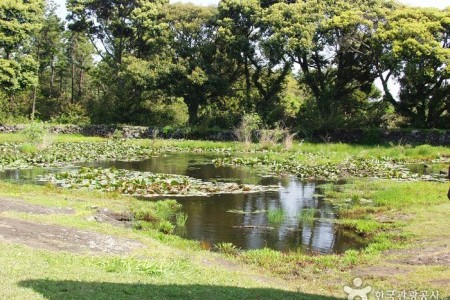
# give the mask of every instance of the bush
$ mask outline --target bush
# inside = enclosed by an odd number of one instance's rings
[[[229,243],[223,242],[215,245],[215,248],[217,251],[227,255],[235,255],[238,253],[239,249],[233,243]]]
[[[27,142],[33,145],[43,147],[41,146],[45,146],[45,143],[47,139],[48,130],[47,127],[44,123],[38,122],[33,122],[26,126],[21,132],[26,138]]]
[[[175,226],[171,223],[169,221],[165,220],[165,221],[160,222],[158,229],[161,232],[165,234],[171,234],[174,230]]]
[[[63,112],[59,115],[50,119],[51,124],[52,123],[59,124],[64,124],[85,125],[90,124],[91,121],[87,114],[86,110],[80,105],[78,104],[71,104],[69,105],[63,109]]]
[[[251,143],[254,132],[258,130],[262,127],[262,123],[261,119],[259,115],[254,113],[252,114],[248,114],[244,115],[240,124],[234,131],[239,141],[241,141],[247,144]]]
[[[172,233],[176,227],[170,222],[176,215],[177,226],[181,226],[181,224],[186,222],[187,216],[180,213],[181,205],[174,200],[160,200],[162,201],[150,202],[136,202],[131,209],[134,222],[133,227],[140,230],[151,229],[156,229],[161,232],[168,234]]]

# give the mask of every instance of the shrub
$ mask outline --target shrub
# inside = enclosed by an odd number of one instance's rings
[[[91,121],[87,114],[86,110],[79,104],[70,104],[63,108],[63,112],[59,115],[55,117],[52,117],[50,121],[51,123],[60,124],[64,124],[85,125],[90,124]]]
[[[255,131],[259,130],[262,126],[262,122],[260,116],[257,114],[248,114],[244,115],[241,122],[239,126],[234,130],[235,134],[239,141],[241,141],[249,145],[252,141],[252,137]]]
[[[175,226],[169,221],[165,220],[161,222],[160,221],[158,228],[159,231],[166,234],[170,234],[173,233]]]
[[[35,146],[40,148],[46,146],[48,131],[47,127],[44,123],[38,122],[33,122],[26,126],[21,132],[26,138],[27,142]]]
[[[239,249],[232,243],[223,242],[215,245],[215,248],[217,251],[227,255],[235,255],[238,253]]]
[[[123,137],[123,131],[118,129],[115,129],[115,130],[111,136],[111,139],[115,140],[119,140],[123,139],[124,135]]]

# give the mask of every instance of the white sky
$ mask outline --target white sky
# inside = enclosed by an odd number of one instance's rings
[[[411,5],[416,6],[431,7],[444,8],[450,6],[450,0],[400,0],[402,3]],[[169,0],[172,2],[189,2],[201,5],[207,5],[216,4],[220,1],[216,0],[180,0],[182,1],[174,0]],[[65,8],[65,0],[53,0],[59,5],[58,14],[61,18],[65,18],[67,12]]]

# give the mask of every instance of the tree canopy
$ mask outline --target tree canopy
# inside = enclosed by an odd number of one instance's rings
[[[44,120],[66,123],[123,123],[154,126],[188,126],[232,128],[247,114],[257,114],[267,127],[285,126],[304,131],[326,130],[338,128],[407,126],[425,128],[450,128],[450,63],[450,10],[410,7],[391,0],[301,0],[295,1],[221,0],[216,8],[189,4],[171,4],[166,0],[67,0],[67,20],[60,19],[55,13],[56,5],[42,0],[2,0],[0,6],[0,122],[12,117],[23,118],[31,115]]]

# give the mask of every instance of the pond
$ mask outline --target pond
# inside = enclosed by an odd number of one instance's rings
[[[216,167],[211,161],[218,156],[201,154],[172,154],[139,161],[112,161],[85,163],[65,168],[65,170],[88,166],[109,168],[113,166],[120,169],[184,175],[208,181],[218,181],[265,185],[278,185],[280,190],[243,194],[221,194],[205,197],[172,197],[182,204],[183,210],[188,216],[186,226],[176,233],[185,238],[198,240],[211,245],[222,242],[230,242],[242,249],[258,249],[266,247],[281,251],[300,250],[311,253],[341,253],[347,250],[360,248],[366,245],[355,233],[343,230],[333,222],[337,217],[335,208],[320,196],[320,190],[315,183],[304,183],[293,177],[264,177],[249,169],[224,166]],[[0,179],[21,182],[31,182],[39,175],[64,170],[52,168],[34,168],[23,170],[11,170],[0,173]],[[315,218],[303,218],[306,213],[311,215]]]

